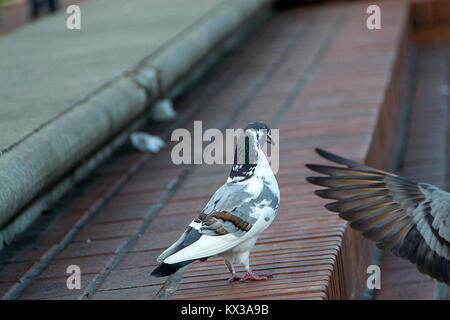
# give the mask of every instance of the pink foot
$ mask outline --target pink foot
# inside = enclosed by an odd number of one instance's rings
[[[238,276],[233,274],[232,275],[228,280],[228,282],[240,281],[242,279]]]
[[[254,274],[252,271],[248,271],[248,273],[241,279],[238,281],[255,280],[266,280],[271,277],[272,277],[272,274],[268,274],[258,275]]]

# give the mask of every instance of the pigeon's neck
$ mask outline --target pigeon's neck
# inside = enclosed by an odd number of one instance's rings
[[[229,178],[232,182],[241,182],[249,179],[253,177],[257,164],[234,164],[232,168],[230,173]]]
[[[258,140],[247,137],[244,139],[240,139],[240,143],[237,144],[235,148],[234,163],[231,170],[229,177],[229,181],[234,182],[241,182],[249,179],[253,177],[258,170],[258,166],[262,163],[267,162],[267,160],[261,148]]]
[[[262,149],[259,149],[258,152],[259,153],[257,166],[255,170],[254,175],[258,177],[259,179],[263,180],[265,184],[267,184],[270,188],[274,190],[278,190],[278,185],[274,174],[267,158]]]

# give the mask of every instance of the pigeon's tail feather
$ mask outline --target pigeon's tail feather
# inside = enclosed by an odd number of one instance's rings
[[[155,268],[151,274],[151,276],[160,277],[168,276],[176,272],[181,268],[195,261],[196,260],[187,260],[189,261],[185,261],[172,264],[163,263],[161,264],[156,268]]]

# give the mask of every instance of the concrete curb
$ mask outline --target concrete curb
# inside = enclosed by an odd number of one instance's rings
[[[7,244],[16,234],[26,228],[40,212],[21,219],[19,213],[35,199],[44,195],[66,174],[73,170],[144,113],[150,109],[150,104],[166,94],[171,88],[178,85],[187,74],[213,51],[243,23],[260,10],[270,4],[273,0],[231,0],[216,7],[189,28],[174,38],[154,53],[144,59],[118,77],[107,83],[85,98],[63,115],[23,141],[0,158],[0,225],[0,248]],[[7,228],[15,219],[19,222],[16,228]],[[40,205],[35,210],[41,211],[45,208]]]

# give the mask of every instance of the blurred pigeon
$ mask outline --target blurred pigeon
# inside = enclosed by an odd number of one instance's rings
[[[160,138],[156,136],[151,135],[144,132],[135,132],[130,135],[130,139],[132,143],[133,146],[137,149],[143,152],[157,152],[165,145],[164,141]]]
[[[416,264],[421,273],[427,274],[441,282],[450,284],[450,194],[430,184],[415,182],[406,178],[349,160],[320,149],[316,149],[317,153],[326,159],[345,166],[340,167],[312,164],[306,165],[310,170],[330,176],[314,177],[308,177],[307,181],[316,185],[327,187],[327,189],[316,190],[315,194],[323,198],[339,200],[325,205],[329,211],[339,212],[340,217],[351,222],[350,227],[362,232],[363,236],[376,242],[378,248],[391,251],[395,255],[407,259]]]
[[[260,144],[260,139],[265,137],[268,143],[272,143],[269,126],[261,122],[253,122],[248,124],[239,138],[235,151],[234,162],[229,176],[225,184],[217,190],[201,213],[192,221],[178,240],[158,257],[157,261],[162,263],[153,271],[151,275],[160,277],[172,274],[182,267],[198,260],[205,261],[209,256],[219,255],[223,258],[231,274],[229,281],[260,280],[264,280],[272,275],[255,275],[249,267],[249,255],[258,237],[273,221],[278,210],[280,196],[277,182]],[[233,263],[237,262],[245,267],[247,274],[241,278],[236,275]]]
[[[171,120],[175,118],[177,114],[173,107],[172,101],[169,99],[163,99],[156,102],[153,107],[150,116],[153,121],[161,122]]]

